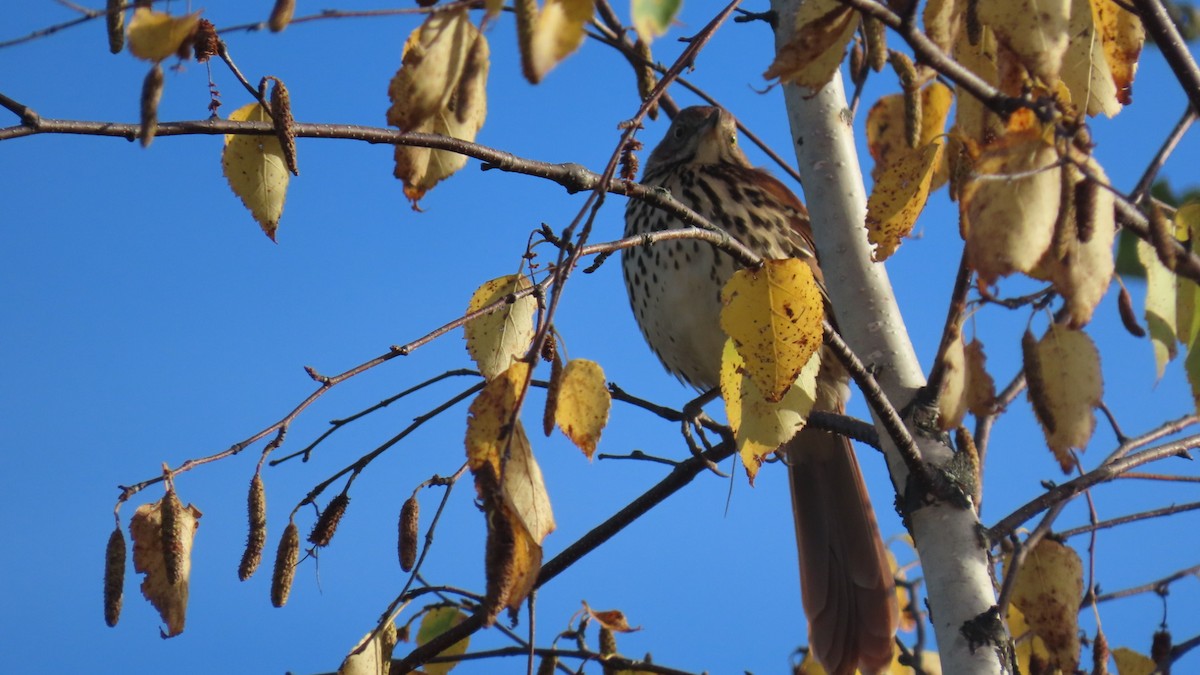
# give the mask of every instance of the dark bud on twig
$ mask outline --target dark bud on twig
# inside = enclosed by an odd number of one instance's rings
[[[1172,223],[1165,215],[1157,204],[1152,202],[1149,207],[1147,214],[1148,215],[1150,242],[1153,246],[1159,259],[1166,268],[1172,271],[1176,270],[1177,260],[1177,241],[1172,232]]]
[[[343,516],[350,500],[348,494],[342,493],[332,499],[320,515],[308,537],[308,541],[320,547],[325,547],[330,543]]]
[[[533,84],[537,84],[540,80],[532,61],[532,39],[538,15],[538,9],[537,0],[514,0],[513,7],[516,23],[518,46],[521,57],[522,71],[527,80]]]
[[[502,514],[491,510],[488,514],[489,525],[485,551],[486,596],[481,608],[486,614],[485,625],[490,626],[503,608],[507,606],[517,580],[515,568],[516,540],[511,522]]]
[[[1086,177],[1084,177],[1074,185],[1074,201],[1076,236],[1081,243],[1086,243],[1090,241],[1094,233],[1095,226],[1096,204],[1097,192],[1099,188],[1098,184]]]
[[[398,528],[398,555],[400,566],[404,572],[411,572],[416,560],[418,547],[419,515],[419,502],[415,494],[404,502],[400,514]]]
[[[537,675],[554,675],[558,664],[557,656],[551,654],[543,657],[540,662],[537,671]]]
[[[265,546],[267,521],[266,516],[265,487],[260,475],[256,473],[251,480],[248,496],[248,536],[246,545],[238,571],[239,579],[245,581],[251,577],[261,562],[262,553]]]
[[[876,72],[881,72],[889,59],[886,37],[885,25],[876,17],[864,14],[863,19],[863,28],[866,39],[868,63],[872,70]]]
[[[183,506],[172,487],[166,493],[161,503],[161,526],[162,548],[164,558],[166,577],[169,583],[173,585],[177,583],[182,576],[184,559],[182,555],[183,539],[183,525],[181,521]]]
[[[214,24],[206,19],[199,19],[193,41],[194,54],[196,61],[202,63],[207,61],[213,56],[217,55],[219,51],[219,39]]]
[[[144,80],[140,101],[140,124],[138,137],[143,147],[148,147],[155,136],[157,129],[157,111],[164,87],[164,74],[160,63],[155,63]]]
[[[1119,290],[1118,299],[1118,303],[1119,315],[1124,326],[1132,335],[1139,338],[1145,337],[1146,333],[1138,321],[1133,305],[1131,295],[1122,283]]]
[[[540,355],[543,361],[548,362],[552,362],[557,354],[557,346],[555,336],[553,332],[548,332],[542,346]]]
[[[561,386],[561,378],[564,365],[559,355],[555,352],[552,364],[552,368],[549,381],[543,418],[543,430],[547,438],[551,435],[555,426],[558,398]]]
[[[636,65],[637,73],[637,84],[639,96],[643,101],[647,100],[657,84],[657,76],[652,65],[654,61],[649,45],[640,38],[635,42],[634,48],[642,63]],[[656,120],[658,115],[658,106],[657,102],[646,111],[651,120]]]
[[[104,582],[104,609],[105,621],[108,626],[113,627],[118,623],[123,603],[123,586],[125,573],[127,549],[122,529],[118,526],[112,532],[107,544],[105,561]]]
[[[298,529],[294,522],[290,522],[283,534],[278,546],[271,586],[271,601],[274,607],[283,607],[288,599],[294,578],[295,569],[299,558],[299,538]]]
[[[916,148],[920,141],[922,118],[922,105],[920,89],[916,69],[911,59],[902,52],[894,51],[890,53],[889,60],[899,79],[904,94],[905,114],[905,129],[908,143],[911,148]]]
[[[123,0],[107,0],[106,7],[106,25],[110,52],[116,54],[122,51],[124,44],[125,13]]]
[[[281,32],[291,23],[295,8],[295,0],[276,0],[268,21],[268,26],[272,32]]]
[[[270,101],[275,133],[281,145],[286,165],[289,171],[294,175],[299,175],[296,154],[296,147],[293,128],[294,120],[290,106],[290,97],[287,89],[283,82],[277,78],[272,77],[274,84],[271,91]]]
[[[1154,633],[1150,654],[1151,659],[1162,669],[1160,672],[1166,672],[1164,666],[1168,665],[1170,661],[1172,646],[1172,639],[1170,631],[1165,628]]]
[[[1092,646],[1093,667],[1092,671],[1092,675],[1108,675],[1107,664],[1110,654],[1106,637],[1102,630],[1098,630]]]

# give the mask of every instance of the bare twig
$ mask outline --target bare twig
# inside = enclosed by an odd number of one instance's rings
[[[1164,577],[1148,583],[1133,587],[1099,595],[1095,597],[1095,602],[1099,603],[1133,596],[1145,593],[1156,592],[1176,581],[1189,577],[1200,575],[1200,564],[1177,571]],[[1085,598],[1085,604],[1090,601]]]
[[[1155,156],[1148,165],[1142,176],[1129,196],[1130,202],[1139,203],[1148,195],[1158,173],[1185,133],[1196,119],[1196,109],[1189,105],[1180,119],[1160,147]]]
[[[1056,533],[1059,537],[1068,538],[1082,534],[1106,529],[1133,522],[1172,515],[1200,509],[1200,501],[1170,506],[1136,513],[1073,528]]]

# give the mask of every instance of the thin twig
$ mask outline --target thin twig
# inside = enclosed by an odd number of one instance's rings
[[[1138,521],[1167,516],[1200,509],[1200,501],[1170,506],[1136,513],[1073,528],[1056,533],[1060,537],[1065,539],[1082,534],[1110,528]]]
[[[1193,109],[1200,110],[1200,68],[1192,57],[1187,42],[1183,39],[1161,0],[1131,0],[1137,9],[1147,33],[1151,36],[1178,80]]]
[[[1148,583],[1133,587],[1099,595],[1095,599],[1096,603],[1105,602],[1151,592],[1157,592],[1176,581],[1193,576],[1200,576],[1200,564],[1177,571],[1164,577]],[[1086,597],[1085,603],[1090,600]]]
[[[1130,202],[1139,203],[1148,195],[1156,177],[1168,158],[1191,125],[1196,119],[1196,110],[1189,104],[1182,116],[1160,147],[1129,196]]]

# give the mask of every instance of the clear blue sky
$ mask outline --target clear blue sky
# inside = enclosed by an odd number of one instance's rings
[[[101,612],[101,568],[116,487],[155,475],[160,465],[220,451],[278,419],[313,389],[301,366],[335,374],[457,317],[480,282],[515,270],[529,232],[543,222],[563,228],[584,200],[536,178],[480,171],[474,161],[412,211],[394,179],[390,147],[304,139],[276,245],[264,237],[220,176],[220,137],[158,138],[148,150],[113,138],[41,136],[0,143],[0,304],[3,308],[0,481],[10,516],[0,574],[4,664],[14,672],[313,672],[333,670],[404,583],[395,559],[395,518],[416,483],[461,464],[464,406],[459,406],[384,455],[355,485],[347,518],[318,565],[303,564],[285,610],[268,604],[269,564],[287,513],[309,488],[470,383],[451,380],[334,435],[307,464],[292,462],[267,471],[269,526],[267,565],[247,584],[235,577],[245,533],[245,489],[260,449],[179,477],[178,492],[204,512],[196,546],[187,632],[165,642],[131,571],[121,624],[109,630]],[[739,467],[733,482],[706,475],[547,586],[539,595],[538,642],[562,629],[582,598],[597,608],[621,608],[643,631],[619,638],[620,651],[692,671],[786,673],[789,652],[805,640],[785,483],[777,467],[748,489]],[[633,76],[622,57],[592,43],[533,88],[520,78],[508,16],[490,31],[493,58],[488,117],[478,141],[532,158],[602,167],[619,135],[615,125],[635,111]],[[287,82],[298,120],[383,125],[387,86],[414,18],[310,22],[279,34],[227,34],[230,52],[252,81],[270,73]],[[0,52],[0,90],[48,117],[135,122],[145,63],[107,52],[103,25],[95,22]],[[630,318],[615,259],[594,275],[572,277],[558,323],[571,356],[595,359],[627,391],[675,406],[692,396],[656,364]],[[560,527],[545,543],[551,556],[663,476],[660,464],[586,460],[562,438],[533,437]],[[939,197],[888,267],[923,364],[933,358],[960,247],[954,206]],[[785,154],[789,144],[779,90],[760,93],[773,42],[764,24],[726,26],[689,75]],[[1178,363],[1156,388],[1150,346],[1122,331],[1110,296],[1089,331],[1102,347],[1107,401],[1130,434],[1187,412],[1192,406]],[[1184,100],[1156,51],[1146,52],[1135,88],[1135,104],[1115,121],[1094,123],[1097,155],[1115,184],[1126,191],[1184,108]],[[1197,514],[1101,533],[1095,572],[1104,591],[1143,583],[1198,561]],[[470,365],[458,333],[338,387],[298,420],[283,451],[298,449],[339,418],[444,370]],[[984,522],[989,524],[1036,494],[1041,480],[1062,480],[1022,396],[998,426],[987,468]],[[484,523],[465,483],[454,493],[425,570],[429,581],[481,590]],[[686,455],[675,426],[617,404],[600,451]],[[1014,375],[1027,314],[988,308],[974,322],[1001,385]],[[1126,481],[1094,491],[1101,518],[1198,498],[1194,486]],[[1110,644],[1146,651],[1161,614],[1158,598],[1143,596],[1101,607]],[[202,119],[208,102],[206,67],[190,63],[167,75],[160,120]],[[0,41],[72,17],[69,9],[46,0],[6,7]],[[1172,587],[1169,624],[1178,639],[1200,633],[1200,584],[1191,578]],[[879,458],[862,450],[885,536],[902,533]],[[220,27],[264,18],[271,3],[215,3],[204,15]],[[1176,185],[1196,185],[1200,146],[1193,132],[1165,168]],[[249,100],[221,64],[212,65],[226,114]],[[620,236],[624,201],[614,196],[597,223],[597,240]],[[708,3],[691,2],[670,37],[694,33],[707,19]],[[1085,461],[1090,468],[1115,445],[1112,430],[1101,422]],[[656,44],[658,59],[672,61],[682,45],[667,38]],[[1086,521],[1086,511],[1076,504],[1059,521],[1062,528]],[[121,511],[126,524],[136,504],[162,495],[153,487]],[[1196,475],[1194,466],[1175,459],[1159,469]],[[641,135],[652,144],[666,128],[660,120]],[[439,494],[429,490],[421,500],[428,517]],[[869,86],[868,103],[891,85]],[[524,664],[513,659],[500,672],[520,672]],[[1200,668],[1194,654],[1177,671]],[[477,645],[506,644],[489,633]],[[325,7],[301,2],[299,15]],[[1142,284],[1129,283],[1140,308]],[[459,672],[497,672],[475,664]]]

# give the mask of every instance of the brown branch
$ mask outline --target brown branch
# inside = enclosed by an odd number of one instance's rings
[[[1178,571],[1160,579],[1138,586],[1120,590],[1096,596],[1095,602],[1100,603],[1150,592],[1156,592],[1176,581],[1192,576],[1200,576],[1200,565],[1195,565]],[[1091,602],[1090,597],[1084,597],[1084,605]]]
[[[1160,0],[1131,0],[1137,9],[1147,33],[1151,36],[1178,80],[1193,109],[1200,110],[1200,68],[1192,57],[1186,42],[1182,37]]]
[[[1200,476],[1188,476],[1169,474],[1150,473],[1142,472],[1129,472],[1119,477],[1123,479],[1130,479],[1151,480],[1167,482],[1200,482]]]
[[[23,36],[6,40],[0,42],[0,49],[21,44],[52,35],[66,29],[81,25],[97,18],[104,17],[109,13],[109,9],[90,9],[80,8],[76,11],[81,11],[83,15],[73,19],[32,31],[32,32]],[[135,2],[129,2],[113,10],[123,12],[134,7]],[[149,0],[153,2],[160,2],[163,0]]]
[[[1109,482],[1135,467],[1176,455],[1181,451],[1200,445],[1200,435],[1194,435],[1161,445],[1112,462],[1107,462],[1083,475],[1054,487],[1017,509],[990,528],[988,535],[994,545],[1014,532],[1021,525],[1042,511],[1069,500],[1091,487],[1105,482]]]
[[[1180,119],[1164,141],[1139,180],[1129,197],[1130,201],[1134,203],[1140,203],[1148,194],[1158,173],[1185,133],[1196,119],[1196,109],[1189,105]]]
[[[940,393],[947,370],[944,354],[955,340],[962,340],[962,326],[967,305],[967,299],[971,286],[970,281],[972,272],[968,264],[966,250],[964,246],[940,342],[929,377],[923,391],[930,402],[934,401]]]
[[[238,454],[247,447],[273,432],[286,430],[293,420],[331,388],[398,356],[406,355],[446,333],[459,327],[474,319],[494,312],[509,305],[506,297],[487,306],[458,318],[405,345],[394,346],[386,353],[356,366],[340,374],[330,377],[320,375],[310,368],[306,369],[312,378],[320,383],[318,388],[280,420],[242,441],[225,450],[208,456],[185,461],[173,474],[184,473],[200,466]],[[118,499],[118,503],[126,501],[136,493],[163,480],[161,475],[127,486],[122,486],[122,492]],[[551,277],[537,285],[514,293],[515,297],[523,297],[544,290],[544,285],[549,283]]]
[[[1077,527],[1058,532],[1057,536],[1065,539],[1085,533],[1089,533],[1122,525],[1133,522],[1172,515],[1200,509],[1200,502],[1192,502],[1132,514]]]

